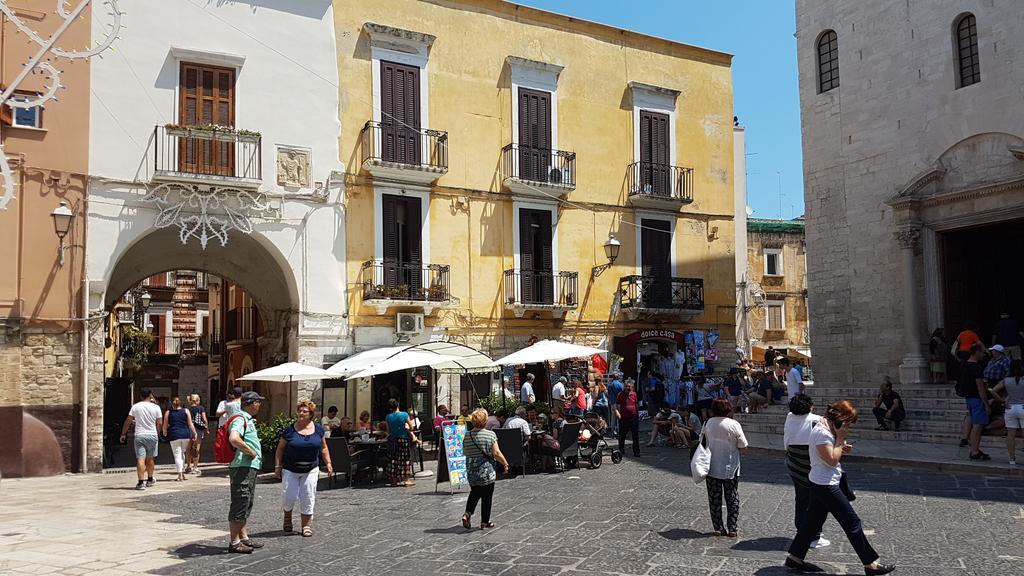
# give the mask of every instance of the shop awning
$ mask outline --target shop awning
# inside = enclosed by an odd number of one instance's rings
[[[590,357],[596,354],[606,354],[607,350],[550,340],[541,340],[530,346],[495,361],[495,365],[517,365],[562,360],[572,358]]]
[[[493,360],[487,355],[469,346],[453,342],[436,341],[412,346],[406,349],[410,351],[427,352],[449,356],[453,356],[457,358],[440,364],[432,365],[435,370],[444,373],[463,374],[486,373],[495,372],[495,366]]]
[[[431,353],[406,349],[378,362],[373,365],[358,372],[352,374],[347,378],[363,378],[414,368],[437,365],[457,360],[458,356]]]

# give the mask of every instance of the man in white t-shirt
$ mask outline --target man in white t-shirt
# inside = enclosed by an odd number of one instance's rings
[[[338,408],[334,406],[329,407],[326,415],[321,418],[321,424],[325,430],[327,437],[331,437],[335,431],[341,427],[342,421],[338,416]]]
[[[782,356],[776,361],[778,366],[783,370],[789,399],[795,398],[798,394],[804,394],[804,386],[802,378],[798,370],[792,367],[788,357]]]
[[[563,375],[552,388],[552,404],[564,404],[566,393],[566,385],[567,380]]]
[[[230,417],[241,412],[240,399],[242,392],[241,387],[235,387],[227,392],[227,399],[219,402],[216,413],[219,419],[218,423],[218,427],[222,426]]]
[[[150,390],[141,388],[140,393],[142,400],[132,406],[123,426],[120,438],[121,443],[125,443],[128,430],[134,425],[134,449],[136,457],[138,482],[135,490],[143,490],[154,485],[155,459],[158,453],[159,436],[157,431],[162,427],[162,413],[160,408],[156,403]]]
[[[533,404],[536,400],[535,394],[533,386],[536,377],[531,373],[527,373],[525,381],[520,388],[520,400],[521,404]]]
[[[527,415],[527,409],[521,405],[516,411],[515,415],[507,420],[505,423],[504,428],[509,429],[517,429],[521,431],[524,445],[528,442],[531,436],[531,428],[529,423],[526,419]]]

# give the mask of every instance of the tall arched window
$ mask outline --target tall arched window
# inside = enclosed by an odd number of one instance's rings
[[[965,87],[980,82],[980,66],[976,20],[973,14],[968,13],[959,17],[955,24],[955,39],[958,88]]]
[[[817,44],[819,93],[823,93],[831,90],[839,86],[839,65],[837,33],[832,30],[828,30],[820,35]]]

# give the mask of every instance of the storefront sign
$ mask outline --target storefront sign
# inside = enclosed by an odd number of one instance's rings
[[[670,330],[651,329],[635,332],[625,337],[628,340],[633,343],[646,340],[658,339],[663,340],[670,340],[674,341],[678,344],[683,344],[684,340],[683,333]]]

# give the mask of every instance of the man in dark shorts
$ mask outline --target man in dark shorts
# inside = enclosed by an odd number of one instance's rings
[[[236,450],[234,458],[229,466],[231,500],[229,514],[230,543],[229,553],[251,554],[255,549],[262,548],[263,544],[249,538],[247,527],[247,520],[252,511],[257,476],[262,465],[262,453],[254,416],[258,413],[265,398],[252,391],[248,391],[241,394],[240,402],[241,412],[231,417],[228,430],[230,443]]]

